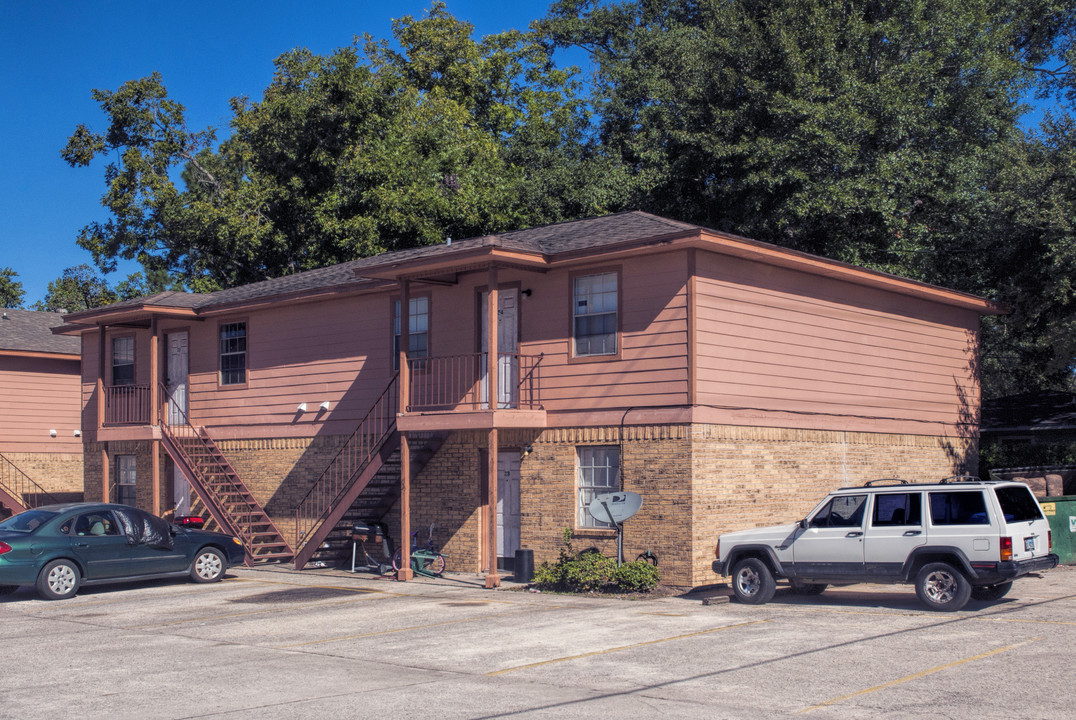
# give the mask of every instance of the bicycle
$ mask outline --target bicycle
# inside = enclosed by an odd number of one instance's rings
[[[411,536],[411,548],[410,552],[412,569],[419,574],[435,577],[441,576],[445,569],[446,564],[444,556],[434,546],[432,537],[435,525],[431,524],[429,528],[427,541],[422,547],[418,545],[418,531],[412,531]],[[400,571],[402,564],[402,549],[397,549],[392,558],[392,565],[395,570]]]

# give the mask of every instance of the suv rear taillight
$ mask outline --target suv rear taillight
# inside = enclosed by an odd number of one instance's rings
[[[1048,551],[1053,549],[1052,548],[1052,530],[1048,531]]]
[[[715,559],[719,560],[720,558],[720,542],[719,539],[715,545],[714,556],[715,554]]]
[[[11,546],[6,543],[0,541],[0,555],[10,552],[12,550]]]
[[[1003,562],[1013,560],[1013,553],[1012,538],[1003,536],[1000,539],[1000,560]]]

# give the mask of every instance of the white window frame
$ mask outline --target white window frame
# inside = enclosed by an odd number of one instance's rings
[[[248,339],[248,329],[246,321],[234,321],[236,322],[221,323],[218,328],[219,350],[218,368],[219,372],[219,385],[226,386],[245,385],[247,381],[248,365],[247,359]],[[242,368],[233,367],[225,368],[225,358],[242,358]],[[242,326],[242,335],[224,337],[227,330]],[[240,373],[240,375],[233,375],[233,373]],[[242,379],[232,379],[238,377]]]
[[[133,455],[119,455],[115,457],[116,467],[116,503],[135,506],[137,499],[137,457]],[[129,500],[123,496],[128,492],[130,493]]]
[[[619,318],[619,279],[616,270],[593,274],[575,276],[572,281],[572,336],[574,357],[587,357],[616,355],[618,351]],[[602,332],[581,332],[581,328],[592,330],[590,326],[599,323],[604,326]]]
[[[135,338],[129,335],[111,338],[111,386],[126,386],[135,384]],[[130,367],[130,378],[117,382],[116,371],[120,367]]]
[[[577,472],[577,528],[609,528],[613,527],[609,522],[596,519],[589,513],[589,506],[596,495],[618,491],[620,487],[620,448],[616,446],[579,446],[576,448]]]
[[[426,294],[409,297],[409,344],[407,357],[411,359],[429,358],[429,330],[430,298]],[[392,346],[393,368],[398,369],[399,360],[401,317],[401,300],[396,298],[393,302],[393,335]]]

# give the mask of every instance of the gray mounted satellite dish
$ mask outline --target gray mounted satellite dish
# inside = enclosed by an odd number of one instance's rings
[[[588,508],[590,513],[594,518],[603,522],[610,522],[615,525],[628,519],[638,512],[642,504],[642,498],[640,494],[634,492],[620,491],[622,492],[607,493],[598,495],[593,499]]]

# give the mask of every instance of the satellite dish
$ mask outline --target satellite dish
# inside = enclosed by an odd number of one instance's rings
[[[642,498],[639,493],[623,491],[619,492],[600,494],[593,499],[588,508],[590,513],[594,518],[603,522],[609,522],[611,514],[614,523],[618,524],[630,518],[640,510],[642,503]]]

